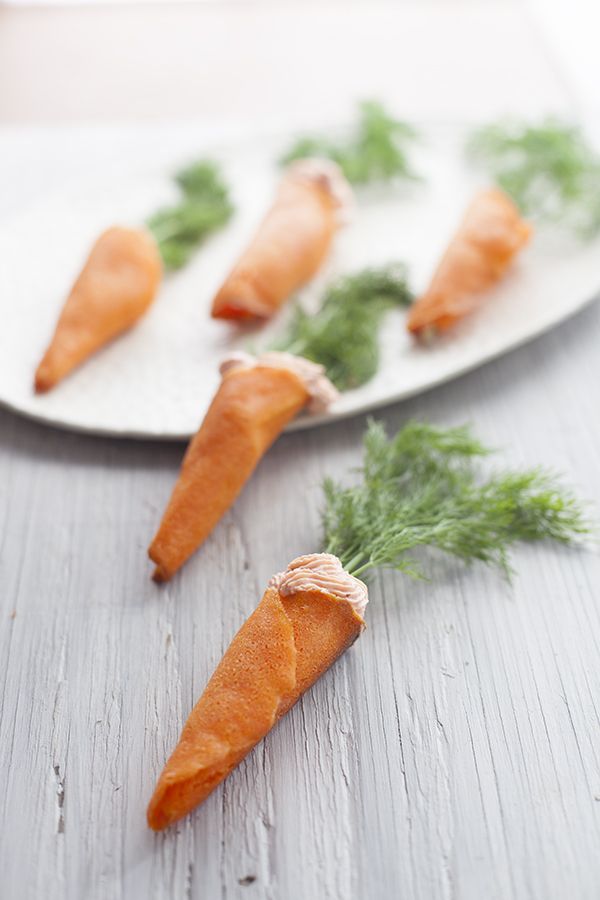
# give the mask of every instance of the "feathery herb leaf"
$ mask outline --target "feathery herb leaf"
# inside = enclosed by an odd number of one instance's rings
[[[284,350],[307,358],[324,366],[331,381],[341,390],[347,390],[361,385],[374,376],[379,364],[379,349],[378,334],[382,318],[389,309],[410,304],[412,297],[407,285],[405,267],[399,263],[383,267],[366,269],[358,273],[339,278],[327,290],[320,310],[311,316],[298,306],[287,333],[272,349]]]
[[[324,483],[325,507],[323,513],[325,550],[338,556],[346,569],[356,576],[376,567],[391,567],[414,577],[424,577],[420,567],[409,551],[417,547],[430,546],[468,562],[475,560],[498,566],[510,576],[508,549],[514,542],[550,539],[566,544],[591,531],[579,501],[554,475],[539,468],[520,472],[494,472],[485,478],[476,464],[490,452],[478,442],[466,427],[443,429],[411,421],[389,440],[382,425],[371,420],[366,436],[362,477],[357,485],[345,487],[328,478]]]
[[[180,203],[158,210],[146,223],[156,239],[166,268],[172,270],[183,266],[200,243],[210,234],[228,221],[233,211],[233,207],[229,199],[229,193],[216,164],[209,161],[199,161],[185,168],[175,175],[175,180],[183,194]]]
[[[538,125],[507,121],[488,125],[474,132],[467,144],[467,154],[474,161],[484,166],[496,181],[515,201],[524,213],[540,221],[562,224],[570,228],[582,237],[592,237],[600,228],[600,157],[587,142],[579,127],[548,119]]]
[[[354,134],[346,140],[335,141],[324,137],[313,136],[299,139],[281,159],[281,164],[287,164],[297,159],[316,156],[330,158],[338,164],[349,181],[354,184],[364,184],[375,181],[387,181],[397,177],[416,181],[419,177],[413,172],[408,161],[406,148],[417,137],[414,129],[406,123],[392,118],[378,102],[368,101],[359,105],[359,120]]]

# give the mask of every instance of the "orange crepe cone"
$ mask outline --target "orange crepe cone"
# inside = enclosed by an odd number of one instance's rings
[[[238,632],[184,726],[179,742],[162,773],[148,808],[148,824],[155,830],[163,829],[185,815],[206,799],[212,791],[240,762],[302,695],[360,635],[364,623],[349,601],[322,590],[310,589],[283,596],[276,587],[269,587],[256,610]]]
[[[289,296],[316,273],[330,249],[333,237],[339,223],[339,200],[332,189],[328,177],[306,176],[304,167],[297,164],[288,171],[281,182],[273,204],[248,247],[213,300],[212,313],[213,318],[234,319],[267,318],[273,315]]]
[[[258,364],[250,367],[235,368],[226,373],[198,432],[191,442],[185,455],[179,477],[157,533],[149,549],[149,556],[156,563],[155,580],[164,581],[170,578],[206,538],[226,511],[233,503],[261,458],[286,425],[307,403],[310,397],[302,379],[289,369]]]
[[[528,241],[532,232],[531,225],[522,219],[515,204],[498,188],[479,192],[470,205],[458,230],[452,239],[434,275],[426,293],[416,300],[410,311],[407,324],[408,330],[419,337],[431,330],[445,331],[484,302],[482,294],[503,276],[515,256]]]
[[[35,391],[40,392],[48,391],[93,353],[115,337],[132,326],[149,307],[154,297],[161,278],[162,264],[157,246],[150,234],[143,230],[112,227],[103,233],[96,242],[64,305],[51,342],[35,374]]]

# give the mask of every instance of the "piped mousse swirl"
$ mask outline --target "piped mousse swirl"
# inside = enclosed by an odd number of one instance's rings
[[[327,411],[330,407],[339,397],[339,392],[326,376],[324,367],[307,359],[284,352],[269,351],[257,357],[244,352],[234,352],[223,359],[220,365],[220,374],[224,376],[237,369],[258,366],[283,369],[290,371],[302,381],[310,398],[307,408],[307,412],[315,414]]]
[[[282,596],[290,596],[296,593],[311,591],[323,592],[348,601],[356,614],[363,618],[368,601],[368,590],[366,584],[346,571],[338,557],[328,553],[318,553],[301,556],[295,559],[289,564],[286,570],[273,576],[269,582],[269,586],[277,589]]]
[[[338,224],[342,224],[350,220],[355,206],[354,192],[339,166],[332,160],[319,157],[308,157],[291,163],[286,170],[287,175],[298,179],[315,183],[329,194],[337,211]]]

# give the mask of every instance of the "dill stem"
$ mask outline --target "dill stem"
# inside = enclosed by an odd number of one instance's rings
[[[172,225],[168,228],[161,228],[160,225],[153,225],[151,230],[155,239],[159,244],[178,237],[179,233],[179,229],[178,225]]]
[[[373,562],[369,561],[358,567],[359,568],[354,568],[351,566],[346,567],[347,572],[354,577],[358,577],[375,566]]]
[[[344,567],[349,574],[354,576],[370,567],[370,562],[363,562],[364,558],[364,553],[361,551],[353,556],[348,562],[344,564]]]

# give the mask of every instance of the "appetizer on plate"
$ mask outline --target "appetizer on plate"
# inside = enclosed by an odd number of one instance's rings
[[[179,203],[159,210],[147,221],[147,229],[111,227],[97,239],[83,268],[69,295],[61,313],[53,338],[35,374],[35,392],[47,392],[92,354],[135,324],[151,305],[159,287],[164,267],[167,271],[181,267],[204,238],[227,221],[233,212],[226,186],[215,163],[203,160],[194,163],[177,173],[174,177],[182,196]]]
[[[62,309],[53,337],[35,373],[35,392],[47,392],[92,354],[120,334],[133,326],[146,311],[155,297],[162,275],[161,258],[155,241],[147,230],[113,227],[103,233],[96,242]]]
[[[169,826],[201,803],[363,631],[368,587],[357,577],[376,567],[390,566],[410,575],[422,574],[410,551],[423,546],[435,547],[468,562],[474,560],[498,564],[508,572],[507,550],[514,541],[552,539],[569,543],[588,530],[577,501],[550,476],[540,470],[500,473],[481,479],[474,461],[488,452],[463,427],[445,430],[411,422],[390,441],[381,426],[372,423],[366,438],[362,481],[346,487],[329,481],[325,483],[324,552],[297,558],[271,579],[257,609],[241,627],[186,722],[177,745],[162,772],[148,808],[148,823],[155,831]]]
[[[238,320],[249,319],[265,319],[271,317],[291,294],[315,275],[329,252],[336,231],[352,203],[352,191],[336,164],[328,160],[306,159],[294,163],[286,170],[280,183],[273,203],[249,245],[214,298],[212,306],[212,317]]]
[[[427,291],[415,301],[410,310],[407,322],[407,329],[417,337],[427,339],[436,334],[447,330],[483,303],[485,292],[503,277],[516,255],[529,241],[532,231],[531,226],[522,219],[513,201],[499,189],[493,188],[478,193],[470,204],[462,221],[435,272]]]
[[[222,381],[197,434],[192,440],[185,455],[179,477],[157,533],[148,551],[151,559],[156,565],[154,576],[156,581],[167,581],[203,542],[235,500],[262,457],[290,420],[302,410],[323,411],[337,398],[337,391],[325,376],[322,367],[302,358],[283,353],[267,353],[258,358],[245,354],[234,354],[221,365]]]

